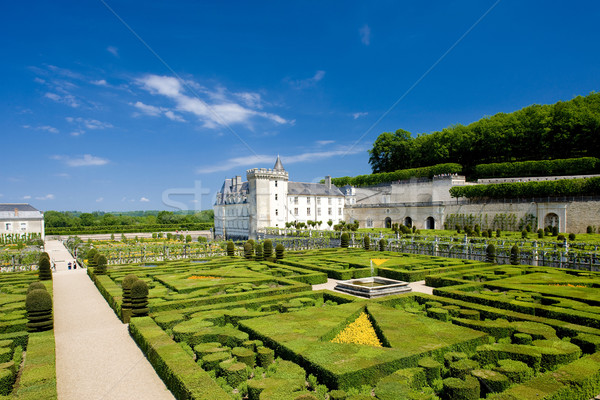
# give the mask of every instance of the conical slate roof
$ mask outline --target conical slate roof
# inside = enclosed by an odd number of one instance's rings
[[[283,171],[284,169],[284,168],[280,159],[279,155],[278,154],[276,162],[273,169]]]

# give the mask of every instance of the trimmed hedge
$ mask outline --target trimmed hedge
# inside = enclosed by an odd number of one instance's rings
[[[196,364],[180,345],[175,342],[148,316],[132,319],[129,325],[130,334],[144,353],[159,376],[177,399],[221,400],[230,397],[211,377],[211,376]]]
[[[495,178],[518,177],[549,176],[580,175],[584,175],[596,172],[600,169],[600,159],[592,157],[532,161],[514,162],[482,164],[474,166],[474,173],[477,178]]]
[[[480,398],[480,385],[478,380],[471,376],[467,376],[465,380],[454,378],[447,378],[443,380],[443,386],[444,398],[454,400],[475,400]]]
[[[30,334],[27,346],[27,355],[16,393],[16,397],[20,400],[53,400],[57,399],[55,364],[55,340],[53,331],[45,331],[47,332],[33,333]]]
[[[156,224],[116,226],[95,226],[67,227],[54,228],[52,227],[46,228],[45,235],[75,235],[86,234],[109,233],[134,233],[185,230],[207,230],[213,227],[214,223],[192,223],[175,224],[165,225]]]
[[[341,177],[332,179],[332,183],[339,187],[347,185],[357,186],[355,187],[374,185],[401,180],[407,180],[413,178],[431,178],[436,175],[445,174],[458,174],[462,172],[462,165],[454,163],[447,163],[443,164],[439,164],[427,167],[416,168],[397,170],[393,172],[362,175],[351,177]]]
[[[593,178],[577,179],[564,179],[552,181],[540,181],[478,185],[460,186],[455,186],[450,189],[451,196],[457,198],[488,199],[519,198],[548,197],[577,196],[590,196],[600,194],[600,178],[594,176]]]

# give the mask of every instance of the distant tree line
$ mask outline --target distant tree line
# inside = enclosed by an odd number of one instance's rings
[[[600,156],[600,93],[592,93],[587,96],[579,96],[571,100],[548,105],[532,105],[511,113],[499,113],[493,116],[483,118],[468,125],[455,125],[430,134],[419,134],[414,138],[410,132],[400,129],[394,133],[386,132],[379,135],[369,153],[370,157],[369,162],[374,173],[391,172],[401,169],[424,167],[438,164],[453,163],[462,164],[467,174],[471,173],[476,165],[483,164],[535,160],[542,160]]]
[[[45,211],[44,216],[45,224],[46,228],[83,228],[86,230],[96,230],[103,227],[136,227],[141,228],[145,226],[159,227],[162,225],[174,226],[178,225],[187,226],[194,224],[205,223],[212,223],[214,219],[214,214],[213,210],[206,210],[198,212],[185,212],[151,211],[123,212],[118,214],[99,212],[88,213],[74,212]]]

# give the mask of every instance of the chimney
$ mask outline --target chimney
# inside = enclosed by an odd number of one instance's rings
[[[331,189],[332,183],[332,181],[331,176],[326,176],[325,179],[325,184],[328,189]]]
[[[16,208],[14,209],[15,217],[19,216],[18,215],[18,208]]]

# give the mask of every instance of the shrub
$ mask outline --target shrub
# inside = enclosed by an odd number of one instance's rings
[[[279,261],[280,260],[284,258],[284,252],[285,248],[284,248],[283,244],[279,243],[276,247],[276,257]]]
[[[462,379],[465,379],[469,375],[472,370],[479,368],[479,364],[477,361],[469,359],[464,359],[450,363],[449,369],[451,376]]]
[[[379,240],[379,250],[381,251],[385,251],[385,247],[387,246],[387,241],[383,238]]]
[[[28,331],[43,331],[52,329],[53,325],[52,314],[52,299],[49,293],[44,289],[34,289],[27,294],[26,299],[26,308],[28,321],[27,326]]]
[[[233,242],[231,240],[227,242],[227,256],[232,257],[236,256],[235,255],[235,246]]]
[[[122,298],[122,309],[132,309],[131,296],[131,289],[133,284],[138,280],[137,276],[133,274],[129,274],[124,277],[122,281],[122,289],[123,293]]]
[[[192,236],[190,235],[186,235],[185,240],[186,243],[188,243],[192,242]]]
[[[237,358],[238,361],[243,363],[252,368],[254,367],[256,359],[256,354],[250,349],[243,347],[236,347],[232,349],[232,355]]]
[[[480,398],[480,386],[478,380],[471,376],[467,376],[465,380],[454,378],[448,378],[443,380],[443,387],[444,397],[448,399],[474,400]]]
[[[520,251],[517,245],[516,244],[512,246],[511,250],[510,259],[510,263],[513,265],[519,265],[520,263]]]
[[[558,226],[554,226],[551,228],[552,232],[552,236],[557,236],[559,232]]]
[[[534,373],[532,369],[525,363],[521,361],[506,359],[498,361],[498,367],[492,368],[496,371],[501,373],[506,376],[513,383],[521,383],[526,381],[533,377]]]
[[[497,229],[496,232],[496,237],[501,237],[501,229]]]
[[[363,240],[363,246],[365,250],[370,250],[370,240],[369,236],[365,236]]]
[[[262,254],[263,249],[262,245],[258,243],[256,243],[255,246],[255,260],[258,261],[262,261],[263,259],[263,252]]]
[[[558,234],[557,237],[557,241],[560,242],[564,242],[565,240],[565,236],[562,234]]]
[[[538,234],[538,238],[542,239],[544,236],[544,230],[540,228],[540,230],[539,228],[537,232]]]
[[[101,274],[99,275],[105,274],[107,269],[106,264],[107,266],[107,261],[106,256],[102,255],[103,254],[98,254],[95,258],[95,262],[96,266],[94,269],[94,273],[97,274]]]
[[[132,317],[139,317],[147,315],[149,311],[148,306],[148,295],[149,291],[148,286],[143,280],[138,279],[131,285],[131,290]]]
[[[526,239],[528,236],[528,231],[525,229],[523,229],[521,233],[521,237],[524,239]]]
[[[52,280],[52,277],[51,266],[49,258],[45,257],[40,257],[38,264],[39,270],[39,279],[42,280]]]
[[[478,379],[481,385],[482,392],[481,395],[484,396],[488,393],[498,393],[503,391],[509,387],[511,383],[507,376],[503,375],[502,373],[490,370],[480,369],[471,371],[471,373],[474,377]]]
[[[32,282],[29,286],[27,290],[27,293],[32,292],[30,291],[38,289],[45,290],[46,290],[46,286],[41,282],[37,281],[36,282]]]
[[[266,368],[273,363],[274,356],[274,352],[273,350],[266,347],[258,347],[257,352],[258,355],[257,360],[259,366],[265,368]]]
[[[590,234],[594,233],[594,230],[592,226],[587,226],[586,231],[589,235]]]
[[[95,258],[98,253],[97,249],[93,248],[92,248],[87,252],[86,257],[88,261],[88,267],[94,267],[96,266],[95,262]]]
[[[253,254],[253,243],[252,245],[249,241],[245,243],[243,247],[244,249],[244,257],[247,259],[251,259]]]
[[[424,369],[427,381],[430,386],[433,382],[433,381],[441,379],[442,364],[430,357],[425,357],[418,361],[418,366]]]
[[[497,262],[496,261],[496,250],[494,245],[493,244],[489,244],[486,249],[486,262],[493,263]]]
[[[574,233],[570,233],[568,236],[569,240],[571,241],[575,241],[576,239],[576,235]]]
[[[263,244],[263,254],[264,258],[271,258],[273,254],[273,245],[271,240],[270,239],[266,239]]]
[[[340,247],[343,248],[348,248],[349,246],[349,237],[348,233],[344,232],[341,236]]]

